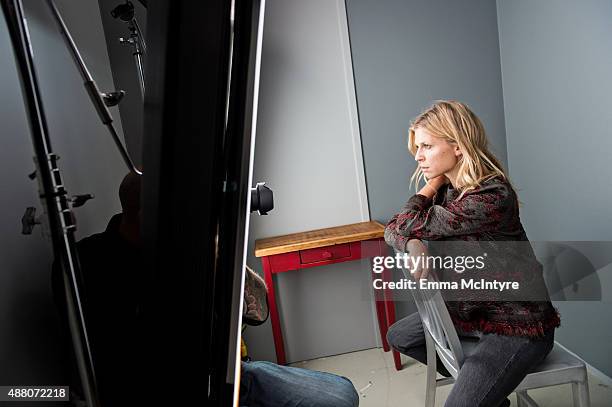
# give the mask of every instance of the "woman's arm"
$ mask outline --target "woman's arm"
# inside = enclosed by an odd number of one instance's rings
[[[394,215],[387,225],[384,236],[387,244],[399,251],[404,252],[408,251],[407,244],[410,239],[397,232],[394,226],[395,226],[398,217],[401,213]],[[425,205],[427,205],[435,195],[440,187],[448,182],[447,176],[442,175],[429,180],[425,186],[419,190],[415,196],[421,196]]]
[[[513,215],[512,207],[515,203],[515,197],[508,185],[501,183],[487,184],[473,191],[469,191],[459,201],[453,200],[443,205],[431,205],[431,199],[426,195],[417,194],[410,198],[402,211],[393,217],[387,226],[384,237],[392,241],[398,241],[404,244],[403,248],[394,247],[404,251],[407,240],[414,239],[435,240],[447,237],[493,231],[499,228],[505,217]]]
[[[426,258],[428,255],[428,249],[422,241],[417,239],[412,239],[407,242],[406,248],[406,252],[410,254],[410,259],[416,258],[422,255],[422,258]],[[423,261],[415,265],[411,264],[411,268],[414,279],[418,281],[422,278],[425,279],[429,276],[430,272],[429,268],[427,266],[427,262]]]

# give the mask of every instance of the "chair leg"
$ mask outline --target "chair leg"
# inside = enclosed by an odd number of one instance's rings
[[[529,396],[526,390],[522,390],[524,391],[518,391],[516,392],[517,402],[518,407],[539,407],[538,403],[532,398]]]
[[[425,407],[434,407],[435,401],[435,395],[437,386],[436,379],[437,366],[435,345],[427,329],[425,329],[426,346],[427,356],[427,381],[426,388]]]
[[[574,382],[573,381],[572,385],[573,407],[578,407],[580,406],[580,402],[578,396],[578,391],[579,393],[578,387],[578,383]]]
[[[572,390],[574,405],[574,407],[590,407],[590,398],[588,384],[586,380],[582,382],[572,383]]]

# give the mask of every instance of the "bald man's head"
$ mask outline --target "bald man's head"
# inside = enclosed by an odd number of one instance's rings
[[[119,196],[122,208],[123,214],[130,218],[137,217],[140,210],[141,188],[141,176],[135,174],[131,172],[126,175],[121,183],[119,190]]]

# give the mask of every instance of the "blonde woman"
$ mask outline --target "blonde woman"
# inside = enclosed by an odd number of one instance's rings
[[[425,184],[390,221],[385,230],[385,240],[397,250],[419,254],[428,252],[422,241],[494,241],[529,242],[520,221],[517,196],[500,163],[489,150],[485,130],[480,120],[465,104],[455,101],[439,101],[414,119],[409,131],[409,149],[418,166],[412,178],[417,186],[421,180],[426,180]],[[554,330],[560,323],[559,316],[548,299],[542,276],[542,269],[529,247],[530,254],[522,256],[513,276],[527,276],[529,286],[545,289],[540,297],[529,301],[492,301],[472,300],[446,302],[453,321],[460,334],[479,338],[475,353],[465,360],[445,406],[510,406],[508,396],[531,369],[545,358],[552,348],[554,339]],[[426,363],[425,337],[419,315],[415,313],[397,322],[389,328],[387,338],[390,345],[400,352]],[[425,278],[428,269],[419,269],[415,275],[416,279]],[[450,376],[443,365],[438,363],[439,373]]]

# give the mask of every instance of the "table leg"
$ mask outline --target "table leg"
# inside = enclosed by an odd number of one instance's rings
[[[384,302],[386,313],[387,327],[389,327],[395,323],[395,306],[393,298],[393,292],[388,289],[384,289]],[[398,372],[402,368],[400,355],[396,350],[392,350],[392,353],[395,367]],[[383,272],[383,281],[391,281],[391,271],[385,268]]]
[[[278,365],[286,365],[286,358],[283,339],[275,296],[275,292],[273,280],[273,276],[269,259],[269,257],[262,257],[262,261],[264,276],[268,291],[268,299],[274,342],[277,361]]]
[[[386,338],[386,334],[388,329],[386,312],[384,298],[380,298],[381,294],[374,291],[374,298],[376,309],[378,323],[381,340],[383,347],[384,352],[388,352],[390,349]],[[383,276],[381,276],[373,272],[372,272],[372,280]]]

